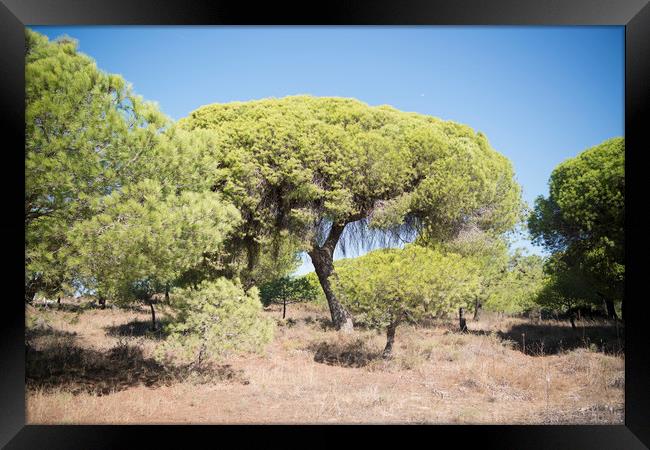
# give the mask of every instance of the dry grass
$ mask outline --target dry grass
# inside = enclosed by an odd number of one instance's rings
[[[313,306],[292,306],[288,321],[280,321],[275,338],[262,355],[238,355],[200,375],[186,368],[160,367],[150,356],[163,335],[147,333],[147,310],[80,309],[76,311],[28,309],[29,328],[27,414],[28,423],[399,423],[504,423],[623,424],[624,359],[614,326],[603,323],[580,323],[577,331],[566,324],[554,322],[533,323],[524,319],[486,317],[477,323],[469,321],[470,334],[455,333],[455,323],[436,322],[427,327],[399,326],[392,360],[379,358],[386,338],[370,330],[357,330],[351,335],[340,334],[330,328],[325,311]],[[279,318],[277,307],[264,313]],[[526,333],[526,354],[520,335]]]

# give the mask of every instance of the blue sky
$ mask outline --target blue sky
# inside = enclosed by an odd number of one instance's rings
[[[40,26],[32,28],[52,38],[65,34],[79,40],[80,50],[94,58],[102,70],[123,75],[145,99],[157,101],[163,111],[176,120],[204,104],[300,94],[353,97],[372,105],[389,104],[404,111],[413,111],[463,123],[486,134],[492,146],[512,160],[526,201],[532,205],[534,197],[548,193],[547,178],[557,164],[606,139],[624,134],[624,28],[616,26],[584,27],[236,27],[125,26],[61,27]],[[517,243],[535,253],[542,250],[522,239]],[[298,272],[310,271],[309,257]]]

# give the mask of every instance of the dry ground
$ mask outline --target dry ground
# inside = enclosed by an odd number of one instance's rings
[[[455,323],[436,322],[418,327],[405,325],[398,327],[393,359],[387,362],[379,358],[386,337],[369,330],[356,330],[352,336],[340,335],[329,327],[326,311],[316,306],[292,305],[288,312],[289,321],[281,321],[277,308],[264,313],[279,320],[274,340],[261,354],[233,356],[209,373],[198,374],[181,368],[163,368],[150,355],[162,337],[147,332],[148,310],[90,309],[68,302],[61,308],[28,308],[27,389],[27,422],[31,424],[73,423],[77,424],[248,423],[503,423],[623,424],[624,362],[621,339],[611,323],[579,322],[577,331],[564,322],[532,322],[525,319],[487,317],[478,322],[468,321],[470,332],[464,335],[454,331]]]

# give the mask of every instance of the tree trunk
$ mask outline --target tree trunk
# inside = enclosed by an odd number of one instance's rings
[[[333,259],[333,250],[323,246],[315,248],[309,253],[320,283],[327,300],[330,311],[332,321],[336,329],[346,332],[351,332],[353,329],[353,322],[351,314],[342,306],[332,288],[330,281],[330,277],[334,274]]]
[[[101,295],[100,294],[98,298],[98,302],[99,304],[101,309],[105,309],[106,303],[106,298]]]
[[[477,297],[475,300],[474,318],[473,316],[473,320],[475,321],[479,321],[482,308],[482,301],[481,303]]]
[[[170,287],[168,282],[165,287],[165,302],[168,303],[169,301],[169,293]]]
[[[244,280],[244,284],[245,290],[255,285],[256,280],[254,278],[252,274],[254,269],[258,263],[260,250],[260,245],[251,237],[245,237],[245,244],[247,256],[247,261],[246,276]]]
[[[387,359],[391,357],[395,337],[395,333],[397,325],[398,325],[398,321],[393,321],[388,325],[387,330],[387,341],[384,349],[382,353],[382,358]]]
[[[285,319],[286,315],[286,303],[287,305],[286,299],[283,299],[283,312],[282,319]]]
[[[61,304],[61,299],[60,295],[57,299],[57,305],[60,306]]]
[[[611,319],[616,319],[618,318],[615,310],[615,306],[613,301],[611,300],[605,300],[605,302],[607,313],[607,317]]]
[[[468,330],[466,324],[466,320],[464,316],[464,308],[460,307],[462,308],[459,308],[459,328],[461,332],[467,332]]]
[[[154,305],[153,306],[153,302],[150,298],[149,302],[150,310],[151,308],[152,324],[151,331],[156,331],[156,319]]]
[[[624,307],[625,303],[624,298],[621,302],[621,319],[624,320],[625,318],[625,309]]]
[[[576,322],[575,324],[576,315],[575,310],[571,309],[568,312],[569,316],[569,320],[573,329],[575,330],[576,328]]]
[[[351,332],[353,329],[353,320],[351,314],[342,306],[332,288],[330,281],[330,277],[334,275],[333,256],[335,248],[344,229],[345,225],[332,225],[328,236],[323,245],[319,247],[314,245],[312,250],[308,252],[313,264],[320,283],[327,300],[330,311],[332,321],[336,329],[346,332]]]
[[[618,319],[615,309],[614,301],[608,298],[602,293],[597,291],[597,294],[601,297],[603,306],[603,311],[606,315],[607,318],[612,319]]]

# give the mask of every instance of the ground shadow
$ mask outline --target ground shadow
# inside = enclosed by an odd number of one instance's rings
[[[25,339],[28,344],[39,338],[46,337],[52,338],[67,339],[73,339],[77,336],[76,332],[72,332],[61,330],[59,330],[48,325],[41,325],[39,326],[31,327],[27,327],[25,331]]]
[[[295,324],[301,321],[306,325],[315,327],[320,329],[324,331],[336,330],[336,329],[331,319],[324,317],[320,317],[308,316],[302,319],[298,319],[293,323]],[[354,330],[370,330],[375,329],[368,325],[362,322],[354,322]]]
[[[308,316],[302,319],[297,319],[303,321],[307,325],[317,327],[324,331],[333,330],[335,329],[333,322],[329,319],[324,317],[318,317]]]
[[[613,321],[585,321],[577,322],[575,329],[564,325],[563,323],[519,324],[512,326],[509,330],[496,332],[501,339],[512,341],[514,348],[531,356],[554,354],[579,348],[588,348],[607,353],[617,353],[624,352],[624,328],[619,322],[618,329]]]
[[[164,365],[149,357],[145,357],[141,348],[122,342],[109,350],[103,351],[81,347],[77,344],[75,335],[54,333],[45,329],[38,331],[42,336],[49,331],[51,336],[57,339],[50,339],[37,347],[27,344],[26,349],[26,384],[29,389],[54,390],[63,389],[73,394],[88,393],[99,395],[105,395],[139,385],[154,386],[170,385],[187,379],[193,375],[193,380],[207,382],[218,380],[248,383],[241,370],[235,370],[229,365],[208,365],[201,367]]]
[[[343,343],[321,342],[313,343],[306,348],[314,353],[314,361],[320,363],[336,366],[349,367],[353,367],[357,368],[366,366],[373,361],[381,358],[381,353],[368,348],[365,342],[361,338],[351,342]]]
[[[97,308],[93,302],[85,302],[67,303],[69,302],[56,303],[55,301],[48,303],[38,302],[34,302],[32,305],[34,308],[40,311],[49,311],[47,310],[61,311],[75,313],[82,313],[91,309]]]
[[[104,327],[107,335],[114,337],[144,337],[157,340],[163,340],[168,334],[167,325],[169,321],[162,320],[157,322],[157,328],[155,331],[151,330],[151,321],[147,320],[143,321],[139,320],[134,320],[124,324],[112,326]]]

